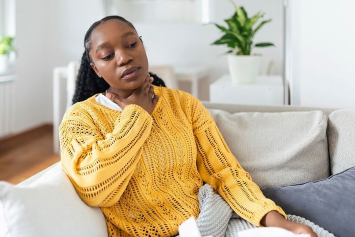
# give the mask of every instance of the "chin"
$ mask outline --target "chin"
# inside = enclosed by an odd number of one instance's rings
[[[137,76],[136,78],[126,82],[125,84],[127,89],[136,89],[140,87],[144,84],[145,78],[147,76]]]

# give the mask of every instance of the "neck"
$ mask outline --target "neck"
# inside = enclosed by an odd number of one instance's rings
[[[112,94],[116,94],[118,97],[122,98],[126,98],[132,95],[135,90],[134,89],[132,90],[127,90],[119,89],[112,87],[108,87],[110,88],[106,91],[112,93]]]

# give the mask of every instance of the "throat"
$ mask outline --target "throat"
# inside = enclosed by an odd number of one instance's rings
[[[108,92],[116,95],[120,98],[125,98],[123,99],[130,97],[133,93],[136,90],[122,90],[110,87],[107,91]]]

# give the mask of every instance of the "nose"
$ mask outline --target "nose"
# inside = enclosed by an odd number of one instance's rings
[[[117,63],[117,67],[118,65],[119,67],[124,66],[128,64],[133,61],[133,57],[128,51],[124,50],[118,50],[120,51],[116,52]]]

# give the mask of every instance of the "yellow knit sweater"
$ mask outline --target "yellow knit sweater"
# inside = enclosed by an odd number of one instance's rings
[[[242,168],[227,146],[209,113],[198,100],[185,92],[154,86],[154,92],[160,97],[151,115],[138,105],[127,105],[123,111],[115,111],[96,102],[94,96],[85,101],[73,105],[66,113],[60,126],[61,159],[63,167],[83,201],[89,205],[101,207],[106,219],[109,236],[172,236],[178,234],[178,226],[191,216],[197,217],[199,213],[198,191],[204,182],[208,183],[221,195],[237,214],[255,225],[260,225],[261,218],[269,211],[276,210],[284,215],[283,211],[272,201],[264,197],[259,188]]]

